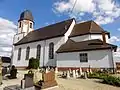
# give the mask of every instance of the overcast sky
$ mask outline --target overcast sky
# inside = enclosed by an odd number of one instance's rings
[[[17,23],[21,12],[22,12],[27,9],[31,11],[33,13],[35,25],[34,27],[35,29],[38,28],[51,24],[61,21],[71,18],[76,18],[77,22],[81,22],[89,20],[93,20],[101,26],[105,30],[109,31],[111,35],[110,42],[116,45],[118,45],[118,52],[115,53],[116,58],[120,57],[120,48],[119,50],[120,44],[120,0],[0,0],[0,55],[3,56],[10,56],[11,54],[13,37],[17,31]],[[73,7],[76,1],[76,4],[74,8],[74,10]],[[73,8],[73,11],[70,10],[72,10]]]

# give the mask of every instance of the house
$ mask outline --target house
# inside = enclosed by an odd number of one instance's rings
[[[12,64],[16,66],[18,68],[24,68],[28,66],[29,58],[34,57],[39,59],[40,61],[40,67],[47,66],[59,67],[57,68],[60,70],[72,68],[76,69],[80,67],[83,68],[90,68],[88,67],[95,68],[115,68],[114,65],[113,54],[112,56],[113,51],[116,51],[117,47],[116,45],[109,44],[108,39],[110,38],[110,34],[109,32],[104,30],[92,20],[80,23],[76,23],[76,22],[74,18],[63,21],[44,27],[34,30],[33,26],[34,24],[34,20],[32,14],[29,10],[25,10],[27,11],[22,12],[18,21],[18,30],[17,34],[14,36],[13,47],[13,53]]]
[[[2,63],[2,67],[9,67],[11,64],[11,58],[9,57],[1,56]]]

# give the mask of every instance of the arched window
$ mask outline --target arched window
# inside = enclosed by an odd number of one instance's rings
[[[41,47],[40,45],[37,45],[37,51],[36,58],[39,59],[40,59]]]
[[[22,59],[21,58],[21,48],[19,48],[18,51],[18,60]]]
[[[50,43],[49,46],[49,59],[54,59],[54,43]]]
[[[29,59],[30,47],[28,46],[26,50],[26,60],[28,60]]]

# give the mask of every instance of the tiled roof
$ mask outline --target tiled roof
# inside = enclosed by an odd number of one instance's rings
[[[29,33],[28,34],[27,36],[26,36],[17,43],[13,44],[16,45],[25,44],[26,43],[38,41],[48,39],[61,36],[64,36],[65,32],[66,33],[73,21],[73,19],[68,19],[70,20],[67,20],[54,24],[41,28],[40,28]]]
[[[70,39],[68,39],[68,41],[60,47],[57,51],[57,53],[70,52],[82,51],[97,50],[108,49],[112,49],[116,50],[117,46],[111,44],[105,43],[104,45],[103,41],[102,41],[98,39],[84,41],[78,42],[76,42]]]
[[[93,20],[81,23],[75,25],[72,32],[69,37],[73,37],[87,34],[102,34],[100,33],[104,32],[108,34],[110,33],[106,31],[105,31],[98,25],[93,21],[91,21]]]

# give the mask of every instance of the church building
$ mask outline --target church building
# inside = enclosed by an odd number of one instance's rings
[[[59,71],[60,70],[68,69],[73,68],[73,69],[78,68],[88,68],[90,67],[94,69],[95,68],[115,68],[114,63],[113,56],[113,52],[116,51],[117,47],[116,45],[109,44],[110,32],[104,30],[92,20],[80,23],[76,23],[76,21],[74,18],[63,21],[50,25],[44,27],[40,27],[39,29],[34,30],[34,20],[32,14],[29,10],[25,10],[27,11],[22,12],[18,21],[18,31],[13,40],[13,53],[12,64],[16,66],[18,68],[26,68],[28,65],[29,60],[31,57],[38,58],[40,62],[40,67],[46,66],[50,66],[57,67]]]

